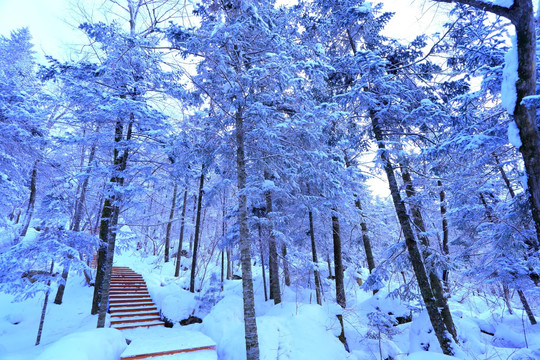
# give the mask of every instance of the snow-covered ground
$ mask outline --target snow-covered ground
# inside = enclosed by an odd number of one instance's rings
[[[254,266],[257,322],[262,359],[365,360],[377,359],[414,360],[443,360],[451,358],[441,354],[425,311],[413,311],[413,321],[393,327],[396,317],[409,316],[412,310],[407,303],[388,296],[388,289],[382,290],[375,296],[360,289],[352,274],[347,273],[347,309],[343,311],[335,304],[331,280],[324,279],[325,301],[323,306],[316,305],[313,290],[297,286],[283,289],[283,303],[275,306],[272,301],[264,301],[261,268]],[[110,329],[94,330],[98,318],[89,314],[93,288],[84,285],[84,279],[76,274],[69,274],[63,305],[54,305],[51,296],[44,327],[41,346],[34,346],[43,300],[42,296],[13,303],[14,296],[0,293],[0,360],[117,359],[126,346],[124,337],[132,337],[131,333]],[[212,339],[217,345],[217,355],[220,360],[243,360],[245,355],[241,280],[226,281],[221,292],[219,281],[219,266],[214,261],[208,266],[201,291],[195,294],[184,290],[189,283],[189,271],[182,271],[179,278],[174,277],[174,262],[163,264],[161,259],[143,257],[136,251],[126,251],[115,258],[118,266],[128,266],[144,276],[152,297],[164,316],[175,325],[172,329],[148,329],[143,337],[162,339],[160,332],[180,336],[187,345],[195,346],[200,333]],[[462,287],[451,299],[450,304],[458,330],[460,342],[456,357],[462,359],[492,359],[531,360],[540,359],[540,326],[531,326],[517,302],[512,316],[497,297]],[[341,330],[335,314],[343,313],[346,337],[351,350],[349,354],[337,337]],[[215,359],[215,352],[204,352],[179,356],[183,359],[204,360]],[[179,321],[192,315],[202,318],[204,322],[181,327]]]

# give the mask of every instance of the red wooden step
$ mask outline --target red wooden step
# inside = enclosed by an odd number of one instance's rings
[[[115,316],[119,316],[118,313],[134,314],[139,313],[146,311],[157,311],[157,307],[153,306],[145,306],[137,308],[129,307],[128,307],[124,309],[122,308],[114,309],[110,309],[110,313]]]
[[[148,296],[144,298],[138,297],[140,298],[124,299],[109,299],[109,305],[115,306],[114,305],[130,304],[149,303],[154,304],[153,300]]]
[[[122,293],[110,294],[109,297],[110,300],[125,299],[135,299],[146,298],[150,298],[148,292],[142,293],[127,293],[126,292]]]
[[[192,348],[175,350],[159,352],[148,354],[143,354],[130,356],[126,357],[122,357],[121,360],[136,360],[145,359],[153,357],[171,355],[182,353],[196,352],[197,351],[211,350],[215,351],[216,350],[216,346],[211,345],[213,346],[207,346]]]
[[[123,282],[111,283],[111,286],[123,287],[136,286],[142,287],[142,286],[146,287],[146,283],[143,281],[132,281],[130,282]]]
[[[136,315],[138,316],[132,316],[132,318],[128,318],[114,319],[114,321],[111,317],[111,325],[121,324],[134,323],[139,323],[157,321],[161,321],[160,317],[155,315],[151,316],[146,316],[140,315],[142,316]]]
[[[115,329],[124,330],[129,329],[133,329],[141,327],[147,327],[160,326],[164,326],[164,322],[155,322],[157,323],[139,324],[135,324],[127,326],[114,326]]]
[[[114,291],[110,291],[109,294],[110,296],[127,295],[146,295],[148,296],[149,294],[147,290],[139,291],[141,290],[124,290],[122,291],[116,290]]]
[[[158,311],[148,311],[144,312],[140,311],[142,312],[134,312],[136,313],[131,312],[125,313],[127,312],[114,313],[114,314],[111,312],[112,317],[110,318],[118,318],[131,317],[135,315],[146,316],[157,316],[159,317],[160,315]]]

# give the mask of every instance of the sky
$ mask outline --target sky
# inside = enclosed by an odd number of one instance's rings
[[[79,32],[64,21],[69,18],[69,5],[67,0],[0,0],[0,34],[4,36],[9,36],[10,32],[20,27],[29,26],[33,38],[36,52],[40,55],[47,54],[66,59],[67,53],[67,44],[80,42]]]
[[[35,49],[38,55],[38,60],[42,61],[44,53],[63,60],[68,60],[72,54],[76,59],[77,50],[85,40],[81,32],[76,27],[77,23],[74,19],[74,11],[77,1],[73,0],[0,0],[0,34],[7,37],[12,30],[25,26],[29,27],[34,39]],[[396,13],[393,19],[388,26],[386,34],[405,40],[412,40],[416,35],[428,32],[433,32],[440,28],[440,24],[445,18],[441,5],[428,0],[383,0],[386,10]],[[86,6],[92,3],[102,4],[103,0],[78,0]],[[448,5],[442,5],[444,9]]]

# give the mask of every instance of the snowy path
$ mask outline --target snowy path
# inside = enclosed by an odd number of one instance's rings
[[[196,358],[202,360],[213,360],[217,358],[215,342],[201,333],[176,328],[176,329],[165,328],[158,311],[149,294],[143,277],[127,267],[113,267],[109,300],[109,308],[111,315],[111,327],[121,330],[130,343],[122,355],[122,360],[130,360],[151,358],[156,360],[162,357],[169,359],[190,359],[189,354],[197,352]]]

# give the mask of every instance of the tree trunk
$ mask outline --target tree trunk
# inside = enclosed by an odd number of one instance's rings
[[[27,208],[26,214],[24,220],[24,224],[21,231],[20,236],[21,241],[26,235],[33,215],[35,205],[37,189],[37,169],[38,161],[35,161],[32,170],[31,176],[30,191],[29,202]]]
[[[271,192],[266,190],[265,194],[266,210],[266,216],[268,219],[269,227],[268,225],[269,238],[268,242],[269,256],[269,272],[270,294],[270,299],[274,299],[274,304],[277,304],[281,303],[281,294],[279,278],[279,266],[277,248],[275,237],[273,233],[273,227],[272,214],[273,208]],[[265,180],[270,178],[269,174],[265,170]]]
[[[521,290],[517,290],[518,294],[526,312],[529,319],[532,325],[536,325],[538,323],[537,322],[532,311],[530,307],[523,291]]]
[[[225,193],[223,197],[222,216],[222,242],[225,238],[226,232],[226,200]],[[225,269],[225,250],[224,248],[221,252],[221,289],[222,291],[224,287]]]
[[[444,354],[453,356],[454,352],[452,343],[452,339],[448,336],[445,325],[432,291],[424,264],[414,234],[406,208],[401,196],[395,174],[384,144],[383,139],[382,131],[375,113],[371,111],[370,115],[374,134],[380,150],[380,155],[384,165],[384,169],[388,179],[390,191],[397,215],[405,240],[409,255],[425,306],[436,336]]]
[[[246,181],[246,164],[245,160],[244,127],[244,119],[240,108],[235,117],[236,126],[237,164],[238,200],[238,219],[240,230],[240,243],[242,274],[242,287],[243,293],[244,315],[246,350],[246,360],[259,360],[259,348],[256,319],[251,264],[251,251],[249,235],[247,204],[247,198],[245,193]]]
[[[281,247],[282,258],[283,266],[284,281],[286,286],[290,286],[291,284],[289,266],[288,268],[287,252],[287,248],[285,244],[282,244]]]
[[[505,184],[508,190],[511,197],[512,198],[516,197],[515,196],[515,193],[512,187],[511,183],[506,174],[503,167],[500,163],[497,156],[495,155],[494,154],[495,161],[497,165],[498,169]]]
[[[103,263],[101,290],[101,299],[99,304],[97,328],[103,328],[105,325],[107,309],[108,309],[108,303],[110,287],[110,283],[114,258],[115,244],[117,232],[117,227],[120,209],[118,205],[114,205],[113,208],[109,230],[106,256],[104,265]]]
[[[446,215],[447,212],[445,199],[446,195],[442,185],[442,181],[438,179],[437,183],[440,190],[439,194],[440,206],[440,210],[442,222],[443,239],[442,244],[442,250],[445,255],[449,256],[449,234],[448,221]],[[449,270],[443,270],[442,278],[445,285],[445,291],[448,292],[450,291],[449,275]]]
[[[229,280],[233,279],[232,278],[232,271],[233,273],[232,266],[232,249],[229,247],[228,246],[226,250],[227,258],[226,279]]]
[[[523,291],[521,290],[517,290],[519,297],[531,323],[533,326],[537,323],[533,313]],[[515,198],[515,193],[507,176],[502,166],[499,166],[499,170],[504,181],[510,194],[511,198]],[[504,298],[506,302],[510,312],[512,311],[508,295],[509,290],[507,285],[503,283],[503,290]],[[538,275],[532,271],[529,275],[534,282]],[[482,196],[484,205],[489,213],[489,209],[485,201]],[[498,165],[498,160],[496,157],[496,161]]]
[[[196,221],[196,217],[197,211],[196,213],[197,205],[197,201],[198,197],[194,196],[194,202],[192,214],[192,224]],[[189,248],[190,253],[192,253],[193,249],[193,231],[190,235]]]
[[[192,263],[190,281],[190,292],[195,293],[195,277],[197,261],[197,256],[199,244],[199,239],[201,223],[201,215],[202,201],[204,182],[204,163],[201,168],[201,172],[199,188],[197,203],[196,216],[195,230],[194,239],[192,259]]]
[[[336,296],[336,301],[342,308],[346,308],[346,300],[344,284],[344,273],[342,261],[342,254],[341,243],[340,228],[339,219],[336,214],[336,210],[332,209],[333,213],[332,218],[332,230],[334,253],[334,261]]]
[[[225,251],[222,250],[221,253],[221,274],[220,278],[221,286],[221,290],[223,290],[224,279],[225,265]]]
[[[98,251],[98,259],[91,314],[95,314],[100,312],[98,319],[98,327],[103,327],[107,308],[110,276],[114,257],[114,251],[119,213],[119,204],[121,197],[118,193],[114,193],[104,199],[99,232],[100,243]],[[113,151],[113,161],[115,173],[111,178],[108,186],[113,190],[115,186],[123,186],[124,182],[123,174],[127,166],[128,154],[128,149],[125,149],[121,157],[118,149],[119,143],[123,141],[123,137],[124,126],[123,121],[119,119],[116,123],[115,130],[115,147]],[[126,143],[130,141],[132,134],[132,127],[135,115],[131,114],[125,139]],[[111,250],[113,253],[109,254]]]
[[[93,145],[91,148],[88,160],[88,166],[86,170],[86,175],[82,184],[81,189],[80,197],[77,201],[73,218],[73,222],[72,231],[79,232],[83,214],[83,210],[86,199],[86,195],[88,187],[90,175],[91,167],[95,157],[96,145]]]
[[[258,227],[260,251],[261,265],[262,269],[263,285],[264,291],[265,301],[268,301],[268,297],[266,279],[265,266],[264,255],[264,251],[262,242],[261,225],[259,222]]]
[[[439,277],[434,269],[431,266],[428,270],[430,284],[433,295],[434,295],[446,328],[456,342],[458,342],[457,332],[455,326],[447,300],[447,296],[445,293]],[[431,250],[429,247],[429,239],[426,234],[426,226],[419,206],[413,203],[410,204],[411,213],[413,217],[413,222],[418,232],[418,236],[424,248],[422,253],[425,261],[431,254]],[[408,168],[402,166],[402,176],[406,189],[406,194],[408,198],[412,199],[416,196],[416,192],[414,188],[410,174],[407,169]]]
[[[312,259],[314,266],[314,277],[316,296],[317,304],[322,306],[321,287],[320,281],[320,276],[318,268],[318,261],[316,247],[314,232],[313,216],[312,211],[309,211],[309,218],[310,236],[312,252]]]
[[[361,202],[358,196],[357,197],[355,203],[357,207],[361,213],[361,224],[360,222],[362,233],[362,238],[367,261],[370,275],[375,268],[375,263],[370,240],[368,233],[367,225],[364,219],[363,213],[362,211]],[[375,295],[379,290],[373,290],[373,295]]]
[[[107,197],[104,201],[101,217],[101,223],[99,229],[99,234],[100,242],[98,250],[96,275],[94,283],[94,289],[91,313],[93,315],[97,314],[99,310],[102,297],[101,288],[105,272],[104,264],[106,260],[109,229],[112,211],[111,200]]]
[[[178,277],[179,275],[181,264],[181,254],[182,250],[184,233],[185,225],[185,217],[186,211],[187,195],[188,191],[186,186],[184,193],[182,209],[181,222],[178,249],[177,253],[175,273],[175,277]]]
[[[41,314],[39,326],[35,344],[36,346],[40,344],[44,323],[46,312],[48,301],[49,296],[50,292],[50,288],[49,287],[46,292],[44,301]],[[51,265],[49,275],[52,276],[54,265],[54,261],[51,261]],[[48,288],[51,284],[50,278],[47,283]]]
[[[95,155],[96,147],[97,146],[93,145],[90,152],[88,162],[88,167],[86,171],[86,175],[82,184],[81,187],[80,195],[76,202],[72,225],[71,224],[72,231],[76,232],[80,232],[80,224],[82,220],[83,211],[89,180],[90,167],[94,161]],[[54,303],[59,305],[62,303],[66,285],[69,273],[70,265],[68,262],[65,266],[62,272],[62,281],[59,285],[55,298]]]
[[[166,231],[165,243],[164,256],[164,263],[169,262],[170,235],[172,226],[172,221],[174,217],[174,213],[176,204],[177,188],[177,183],[175,182],[173,191],[173,195],[171,207],[169,216],[169,220],[167,224]]]
[[[326,254],[327,256],[327,262],[329,274],[329,277],[327,278],[331,279],[333,278],[332,271],[331,263],[330,259],[330,255],[328,251],[328,249]]]
[[[501,282],[502,286],[503,296],[504,301],[506,304],[508,308],[509,313],[512,315],[513,313],[513,311],[510,299],[510,290],[507,284],[503,282]]]
[[[65,288],[67,281],[68,276],[70,267],[68,263],[63,269],[61,277],[62,277],[62,280],[59,285],[55,298],[54,303],[58,305],[62,304]]]

